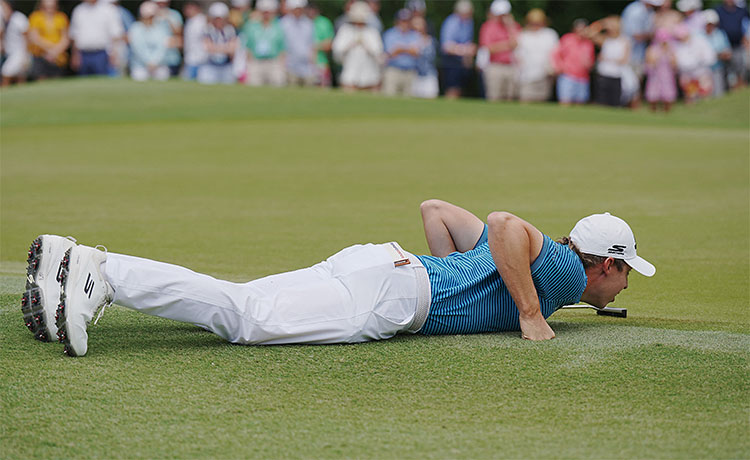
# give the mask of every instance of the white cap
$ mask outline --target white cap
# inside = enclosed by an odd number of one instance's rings
[[[720,20],[718,13],[714,10],[713,9],[709,9],[702,12],[704,20],[707,24],[715,24],[713,25],[719,24]]]
[[[608,213],[596,214],[580,219],[570,233],[570,238],[582,253],[624,260],[628,265],[638,272],[646,276],[653,276],[656,270],[654,266],[636,254],[636,242],[633,232],[625,221]]]
[[[646,3],[656,7],[659,7],[663,5],[664,4],[664,0],[644,0],[645,2]]]
[[[229,7],[225,3],[219,2],[214,2],[209,6],[208,13],[209,18],[224,18],[228,17],[229,13]]]
[[[679,0],[676,5],[678,10],[684,13],[685,12],[694,10],[698,10],[702,9],[702,0]]]
[[[303,8],[307,6],[307,0],[287,0],[285,4],[287,9],[290,10],[299,8]]]
[[[257,0],[255,6],[257,11],[266,12],[275,12],[278,8],[278,0]]]
[[[507,0],[494,0],[490,6],[490,13],[495,16],[499,16],[511,13],[511,3]]]

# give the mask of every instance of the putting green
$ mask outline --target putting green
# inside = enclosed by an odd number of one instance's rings
[[[372,457],[483,458],[488,457],[733,458],[750,456],[750,394],[748,390],[750,211],[748,90],[692,107],[679,106],[669,115],[603,109],[394,99],[313,90],[206,87],[180,82],[140,85],[129,81],[73,80],[3,90],[0,112],[1,189],[0,232],[1,439],[0,457]],[[414,253],[426,252],[417,205],[433,196],[455,202],[484,217],[493,210],[507,210],[522,216],[553,237],[565,235],[580,216],[607,210],[628,220],[636,234],[639,252],[658,267],[655,278],[633,276],[613,307],[628,307],[628,319],[599,317],[588,311],[557,312],[550,322],[559,339],[538,345],[520,340],[517,333],[439,337],[403,336],[387,342],[350,346],[243,347],[230,345],[197,328],[112,308],[90,332],[89,356],[79,359],[63,358],[60,345],[35,342],[22,323],[19,305],[28,243],[41,232],[72,235],[85,244],[105,244],[109,250],[154,258],[237,281],[310,265],[353,243],[397,240]]]

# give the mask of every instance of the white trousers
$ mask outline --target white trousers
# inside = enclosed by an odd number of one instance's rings
[[[115,291],[114,303],[148,314],[194,324],[205,328],[233,343],[248,344],[277,344],[304,343],[319,344],[360,342],[390,338],[401,332],[417,332],[423,325],[429,309],[430,287],[426,270],[416,257],[405,252],[410,264],[395,267],[393,253],[388,245],[356,245],[343,250],[324,261],[308,268],[270,276],[243,284],[224,281],[178,266],[120,254],[108,254],[103,273]]]

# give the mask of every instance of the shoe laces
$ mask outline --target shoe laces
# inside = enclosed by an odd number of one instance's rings
[[[113,300],[111,296],[108,296],[105,302],[99,310],[93,324],[96,325],[101,317],[102,317],[105,310],[113,304]],[[107,255],[108,251],[106,247],[102,245],[96,245],[95,249],[101,250]],[[106,285],[107,284],[105,280]]]

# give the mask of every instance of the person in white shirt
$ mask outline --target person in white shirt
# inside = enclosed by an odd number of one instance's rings
[[[188,80],[196,80],[199,67],[207,60],[207,54],[204,44],[205,31],[207,22],[206,17],[202,12],[200,5],[194,1],[189,1],[184,4],[183,9],[183,13],[186,19],[185,23],[183,40],[184,58],[183,79]]]
[[[27,35],[29,24],[27,17],[22,12],[14,11],[9,3],[4,0],[0,1],[0,8],[2,11],[2,22],[4,26],[2,30],[3,40],[3,50],[6,58],[0,71],[2,78],[2,86],[7,86],[14,82],[21,83],[25,81],[31,60],[30,53],[28,52]]]
[[[551,97],[553,71],[551,57],[552,53],[558,45],[559,39],[558,34],[550,28],[546,27],[547,17],[541,9],[536,8],[529,11],[526,17],[526,26],[519,35],[517,46],[515,50],[516,60],[518,64],[518,74],[520,90],[519,97],[521,101],[532,102],[539,102],[546,101]]]
[[[691,103],[703,98],[710,96],[713,90],[713,76],[711,68],[717,61],[717,54],[703,33],[691,33],[689,26],[684,23],[675,28],[674,33],[676,39],[675,48],[675,55],[678,72],[678,80],[684,96],[686,103]]]
[[[592,36],[592,40],[602,48],[598,57],[596,83],[595,102],[602,105],[615,106],[622,106],[622,81],[629,69],[631,46],[629,38],[621,33],[620,20],[619,16],[610,16],[589,25],[589,32]]]
[[[383,44],[379,33],[377,29],[367,24],[368,18],[373,14],[370,8],[365,2],[357,1],[352,4],[347,12],[348,23],[342,25],[336,34],[332,44],[332,50],[334,58],[343,65],[339,83],[345,91],[364,90],[374,90],[379,86],[381,78],[381,64],[383,52]]]
[[[71,67],[81,75],[108,75],[110,68],[110,51],[116,42],[124,39],[124,29],[118,12],[112,4],[99,0],[86,0],[72,10],[69,34],[73,44]]]

